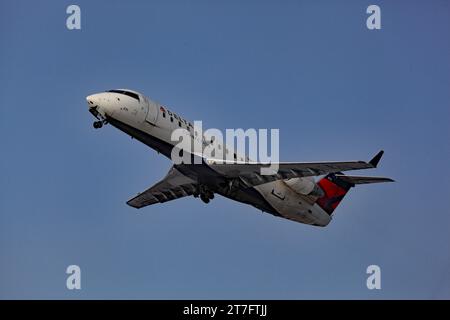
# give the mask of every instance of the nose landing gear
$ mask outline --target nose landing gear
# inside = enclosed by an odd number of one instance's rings
[[[103,128],[101,127],[105,124],[106,125],[108,123],[107,120],[103,120],[101,121],[97,121],[93,123],[93,127],[96,129]]]
[[[101,121],[97,121],[93,123],[93,127],[96,129],[101,128],[103,124]]]

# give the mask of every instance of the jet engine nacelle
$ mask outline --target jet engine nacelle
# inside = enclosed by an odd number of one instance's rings
[[[292,178],[284,181],[288,186],[290,188],[297,193],[304,195],[308,195],[312,196],[319,197],[323,196],[324,194],[323,190],[316,184],[314,178],[312,177],[304,177],[300,178]]]

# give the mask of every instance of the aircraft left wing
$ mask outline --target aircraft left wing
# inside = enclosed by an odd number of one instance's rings
[[[180,173],[178,170],[172,167],[163,179],[151,187],[128,201],[127,204],[135,208],[140,208],[157,203],[161,203],[192,195],[196,189],[196,182]]]
[[[213,162],[208,164],[211,168],[228,178],[238,179],[247,187],[251,187],[277,180],[282,180],[299,177],[317,176],[346,171],[354,170],[375,168],[383,155],[383,151],[380,151],[373,159],[368,162],[362,161],[332,162],[312,162],[290,163],[278,163],[278,170],[272,173],[263,175],[261,173],[261,168],[269,168],[269,164],[255,163],[225,163],[217,164]]]

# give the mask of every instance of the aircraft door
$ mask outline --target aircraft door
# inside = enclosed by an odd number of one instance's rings
[[[145,120],[148,122],[152,124],[155,124],[156,122],[158,111],[158,105],[154,102],[150,100],[146,99],[147,108],[147,112]]]

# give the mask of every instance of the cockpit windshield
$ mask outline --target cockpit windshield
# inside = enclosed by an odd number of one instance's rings
[[[139,101],[140,101],[139,96],[139,95],[133,92],[128,91],[124,90],[119,90],[113,89],[115,90],[110,90],[106,91],[109,92],[123,94],[138,100]]]

